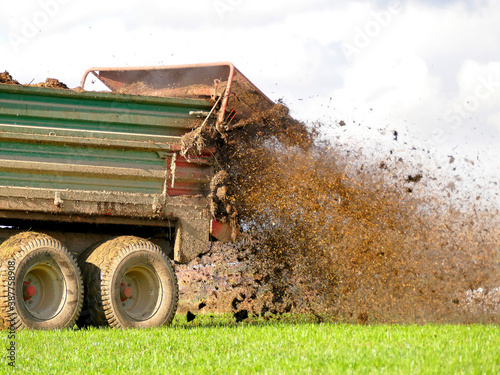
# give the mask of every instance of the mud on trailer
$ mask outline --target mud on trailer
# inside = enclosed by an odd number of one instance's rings
[[[232,121],[248,118],[254,111],[273,104],[230,63],[211,64],[162,67],[116,68],[93,68],[84,73],[81,88],[89,76],[102,82],[111,92],[71,90],[0,84],[0,261],[0,325],[4,328],[53,329],[85,325],[109,325],[115,327],[151,327],[169,324],[175,315],[178,298],[178,286],[171,260],[185,264],[207,250],[210,239],[229,240],[233,231],[228,225],[215,221],[209,211],[209,185],[214,173],[213,159],[215,147],[205,147],[194,154],[186,149],[182,137],[197,128],[207,126],[220,129]]]

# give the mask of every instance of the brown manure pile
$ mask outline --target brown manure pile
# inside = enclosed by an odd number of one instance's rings
[[[11,84],[18,85],[19,83],[18,81],[13,79],[11,75],[6,71],[2,72],[4,73],[0,73],[0,83],[5,84]]]
[[[47,78],[45,82],[42,82],[34,84],[28,84],[24,86],[28,86],[39,87],[49,88],[68,89],[67,85],[66,85],[58,80],[53,78]],[[6,71],[2,72],[4,73],[0,73],[0,84],[1,84],[21,85],[18,81],[13,79],[11,75]]]

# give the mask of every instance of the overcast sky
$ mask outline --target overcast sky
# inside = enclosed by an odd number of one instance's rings
[[[429,149],[438,150],[445,154],[462,152],[483,163],[486,173],[496,179],[499,175],[500,135],[500,0],[387,1],[267,0],[120,1],[32,0],[3,0],[0,16],[0,71],[6,70],[23,83],[44,81],[48,77],[57,78],[71,87],[78,86],[83,72],[91,66],[134,66],[231,61],[273,100],[283,98],[297,118],[311,122],[318,120],[331,124],[344,120],[352,136],[370,141],[368,129],[396,130]]]

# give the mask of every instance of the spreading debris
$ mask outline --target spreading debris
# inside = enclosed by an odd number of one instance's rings
[[[244,311],[260,316],[278,315],[289,312],[310,313],[320,320],[330,319],[361,324],[374,323],[476,322],[498,321],[500,317],[492,311],[479,314],[456,303],[456,295],[465,295],[467,291],[480,285],[495,285],[499,280],[495,258],[499,235],[488,215],[476,219],[490,235],[486,238],[463,214],[450,210],[440,214],[424,209],[426,202],[406,193],[414,189],[394,184],[385,177],[388,167],[358,169],[349,158],[336,152],[335,145],[318,137],[318,129],[312,129],[290,117],[288,110],[281,102],[270,108],[255,112],[248,118],[216,129],[206,126],[187,135],[185,142],[187,149],[210,145],[217,146],[216,163],[219,170],[212,181],[210,198],[212,215],[218,220],[245,229],[243,239],[233,246],[226,245],[218,251],[236,252],[239,262],[244,265],[238,280],[226,292],[226,299],[219,293],[208,295],[208,307],[232,311],[239,322]],[[407,177],[403,182],[419,183],[424,176],[419,173]],[[221,299],[230,307],[220,307]],[[226,275],[231,275],[231,267],[227,266]]]
[[[253,89],[239,91],[237,82],[228,103],[227,118],[218,123],[204,121],[183,138],[185,154],[213,146],[217,149],[214,166],[217,170],[210,184],[210,212],[215,220],[233,225],[233,239],[241,227],[244,235],[235,245],[216,244],[211,252],[199,258],[192,264],[177,267],[182,296],[186,301],[187,320],[192,321],[196,316],[191,310],[232,312],[237,322],[245,320],[251,315],[265,317],[291,312],[310,313],[320,321],[330,319],[361,324],[384,322],[414,323],[431,322],[500,322],[496,305],[500,278],[498,270],[499,225],[494,212],[468,215],[450,209],[437,212],[425,209],[427,202],[406,193],[414,191],[404,183],[424,183],[423,174],[399,173],[402,183],[398,185],[385,177],[387,172],[397,176],[384,161],[372,169],[353,163],[348,154],[338,153],[336,145],[319,136],[321,128],[312,128],[292,118],[285,104],[268,105]],[[135,87],[123,88],[121,92],[146,95],[168,95],[168,88],[161,91],[150,85],[136,83]],[[67,89],[57,80],[49,79],[36,86]],[[226,86],[220,81],[214,92],[214,108]],[[20,84],[5,72],[0,74],[0,83]],[[186,87],[186,94],[213,89],[207,87]],[[182,294],[183,283],[189,285],[196,295]],[[393,131],[394,140],[398,141],[398,132]]]

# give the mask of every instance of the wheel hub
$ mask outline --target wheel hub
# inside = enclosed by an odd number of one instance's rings
[[[49,263],[38,263],[31,267],[23,278],[23,295],[24,305],[28,312],[37,319],[44,320],[50,319],[59,313],[65,302],[65,283],[60,270]]]
[[[37,291],[35,287],[28,282],[24,281],[23,284],[23,297],[24,301],[26,301],[30,299],[35,295]]]
[[[132,297],[133,295],[133,291],[131,287],[130,286],[126,286],[122,281],[120,291],[120,297],[122,302],[126,301],[127,299]]]
[[[127,270],[122,279],[120,285],[120,299],[125,313],[135,320],[144,320],[148,319],[155,314],[161,302],[161,294],[162,287],[156,272],[151,268],[145,265],[137,265]]]

